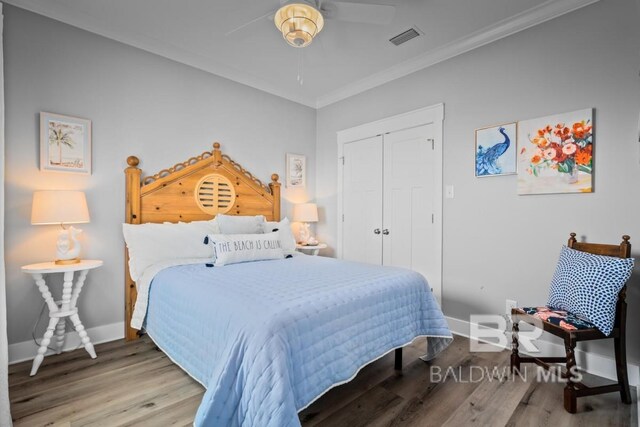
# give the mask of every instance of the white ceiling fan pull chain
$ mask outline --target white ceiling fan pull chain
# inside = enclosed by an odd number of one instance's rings
[[[303,51],[299,49],[298,54],[298,67],[297,80],[301,86],[302,84],[303,86],[304,78],[304,65],[303,61],[304,61],[303,55]]]

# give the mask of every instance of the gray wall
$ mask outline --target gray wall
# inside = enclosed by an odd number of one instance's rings
[[[316,112],[312,109],[113,41],[7,5],[5,11],[6,161],[6,257],[9,342],[14,343],[30,339],[31,328],[40,310],[42,299],[30,278],[20,272],[20,265],[52,259],[55,252],[56,226],[30,226],[31,196],[35,189],[80,189],[86,191],[92,223],[84,225],[84,258],[103,258],[106,266],[90,274],[82,295],[80,313],[87,327],[123,321],[123,243],[120,226],[124,217],[124,170],[126,157],[133,154],[140,157],[143,171],[152,173],[207,150],[215,140],[220,141],[225,152],[261,179],[267,180],[274,171],[283,177],[286,151],[308,155],[308,185],[305,191],[292,192],[284,189],[283,215],[289,213],[290,201],[301,202],[314,197],[315,131]],[[39,115],[40,110],[89,118],[93,121],[93,173],[91,177],[39,172]]]
[[[640,157],[638,139],[638,119],[640,107],[638,8],[635,1],[603,0],[593,5],[319,110],[317,124],[317,203],[324,208],[318,237],[336,248],[337,131],[371,121],[441,102],[445,102],[444,151],[444,184],[455,186],[455,199],[444,199],[444,234],[443,309],[447,316],[468,320],[469,314],[504,313],[506,297],[524,304],[544,304],[560,248],[572,230],[594,241],[618,243],[622,234],[631,234],[635,256],[640,258]],[[475,179],[474,174],[474,129],[489,125],[543,116],[588,107],[595,107],[596,143],[595,194],[516,196],[516,176]],[[629,290],[630,358],[636,363],[640,362],[640,281],[637,273]],[[609,353],[598,345],[593,351]]]

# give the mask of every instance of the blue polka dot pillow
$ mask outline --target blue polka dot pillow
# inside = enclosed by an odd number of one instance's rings
[[[587,320],[595,325],[605,336],[610,334],[614,325],[617,298],[620,291],[630,277],[634,262],[633,258],[626,259],[592,254],[576,250],[563,246],[554,276],[551,284],[548,305],[554,309],[566,310]]]

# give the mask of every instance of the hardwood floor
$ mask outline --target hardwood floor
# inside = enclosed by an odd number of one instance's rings
[[[635,426],[638,419],[635,388],[633,405],[622,405],[618,393],[578,399],[578,414],[572,415],[565,412],[562,405],[563,384],[536,382],[534,368],[528,369],[528,379],[504,377],[508,367],[508,353],[469,353],[467,338],[456,337],[454,343],[430,364],[417,360],[425,341],[420,340],[405,348],[403,372],[399,374],[393,370],[393,353],[365,367],[354,380],[328,392],[300,414],[302,426],[463,426],[473,424],[483,426]],[[204,389],[154,347],[148,338],[131,343],[117,341],[96,346],[98,358],[93,360],[82,350],[46,357],[36,377],[29,377],[31,361],[10,366],[10,395],[15,426],[144,426],[191,425]],[[590,381],[602,381],[592,377]]]

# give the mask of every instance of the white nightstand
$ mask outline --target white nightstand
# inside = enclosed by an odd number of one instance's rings
[[[95,350],[78,316],[77,301],[89,270],[97,268],[103,265],[103,260],[81,260],[78,264],[58,265],[53,262],[47,262],[22,266],[22,271],[32,276],[48,306],[50,319],[45,333],[33,363],[30,375],[35,375],[43,359],[55,330],[57,354],[60,354],[64,345],[66,328],[65,318],[69,317],[80,337],[85,349],[92,358],[96,358]],[[56,303],[45,281],[44,275],[51,273],[64,273],[64,281],[61,303]],[[79,273],[74,287],[73,279],[75,271]]]
[[[315,256],[318,255],[319,251],[323,249],[327,248],[327,244],[321,243],[320,243],[316,245],[302,245],[298,244],[296,245],[296,249],[300,252]]]

